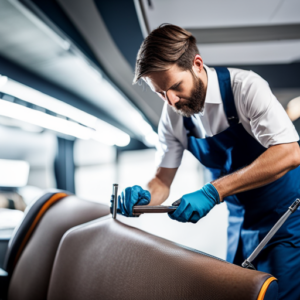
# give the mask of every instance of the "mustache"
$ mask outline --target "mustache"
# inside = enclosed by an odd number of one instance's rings
[[[185,117],[190,117],[194,114],[198,112],[194,110],[196,109],[191,104],[189,100],[184,100],[186,101],[177,102],[175,105],[175,107],[172,107],[175,112]]]
[[[190,102],[187,100],[182,100],[176,103],[175,104],[176,109],[180,110],[185,107],[189,107],[188,103]]]

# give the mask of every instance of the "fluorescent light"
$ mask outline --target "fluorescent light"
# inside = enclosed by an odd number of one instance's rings
[[[29,87],[10,79],[8,79],[5,85],[1,87],[1,91],[5,93],[21,99],[33,104],[40,106],[56,113],[70,118],[80,123],[93,128],[95,125],[97,118],[74,107],[68,104],[47,95]]]
[[[93,139],[100,142],[105,140],[106,144],[115,145],[122,147],[128,145],[130,141],[130,136],[117,128],[99,119],[98,118],[95,128],[96,130],[93,135],[92,138]]]
[[[6,116],[20,120],[39,126],[79,138],[84,139],[88,139],[93,135],[93,130],[87,127],[82,126],[77,123],[63,119],[55,117],[39,111],[31,109],[21,105],[5,101],[6,100],[0,100],[0,115]]]
[[[158,134],[155,132],[153,130],[149,123],[145,121],[141,115],[137,114],[136,113],[134,120],[138,125],[139,129],[143,136],[143,141],[146,146],[151,147],[155,147],[157,148],[159,140],[158,139]]]
[[[29,163],[25,161],[13,160],[8,160],[0,159],[0,186],[5,187],[19,187],[26,186],[28,178],[29,170]]]
[[[116,145],[122,147],[128,145],[130,141],[130,136],[117,128],[97,118],[74,107],[61,101],[22,84],[7,78],[8,77],[0,76],[0,91],[49,110],[60,115],[67,117],[77,122],[74,122],[63,119],[10,102],[1,100],[0,109],[0,115],[2,115],[20,120],[49,129],[79,138],[84,139],[93,139],[99,142],[109,145]],[[141,124],[147,123],[141,126],[145,128],[148,126],[152,130],[151,126],[141,118]],[[81,124],[86,126],[79,125]]]
[[[292,121],[294,121],[300,117],[300,96],[293,99],[289,102],[287,106],[287,110],[286,110],[288,115]]]
[[[34,125],[27,122],[23,122],[23,121],[8,117],[4,116],[0,116],[0,125],[4,125],[4,126],[20,128],[21,129],[30,132],[39,133],[43,131],[43,128],[39,126]]]

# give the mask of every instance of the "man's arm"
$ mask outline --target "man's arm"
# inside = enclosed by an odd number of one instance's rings
[[[160,167],[157,171],[155,176],[148,184],[148,189],[151,194],[151,201],[149,204],[150,206],[159,205],[161,204],[168,198],[171,184],[174,178],[178,168],[164,168]]]
[[[218,179],[212,182],[212,183],[219,193],[220,199],[222,201],[224,197],[263,186],[276,180],[283,176],[289,171],[299,166],[300,164],[300,149],[297,141],[292,143],[275,145],[270,147],[251,164],[250,165],[231,174]]]

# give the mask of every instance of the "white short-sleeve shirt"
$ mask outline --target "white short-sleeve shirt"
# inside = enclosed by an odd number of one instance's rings
[[[272,93],[267,82],[257,74],[253,72],[239,69],[229,68],[232,89],[236,108],[239,119],[246,131],[251,135],[263,146],[267,148],[273,145],[287,143],[295,142],[299,140],[299,136],[293,124],[286,113],[283,107]],[[157,155],[159,167],[172,168],[176,168],[180,165],[184,149],[187,149],[187,133],[183,123],[183,117],[176,112],[165,102],[158,128],[159,142],[159,146]],[[195,125],[198,138],[212,137],[230,127],[226,117],[220,92],[217,74],[215,70],[204,65],[208,78],[208,82],[204,108],[203,112],[192,116],[192,120]]]

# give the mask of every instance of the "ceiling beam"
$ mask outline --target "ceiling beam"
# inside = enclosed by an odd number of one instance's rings
[[[199,44],[226,43],[258,42],[263,41],[285,40],[289,40],[300,39],[300,24],[282,24],[284,25],[261,26],[237,27],[206,28],[186,28],[186,30],[190,31],[194,36]]]

